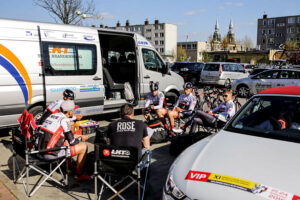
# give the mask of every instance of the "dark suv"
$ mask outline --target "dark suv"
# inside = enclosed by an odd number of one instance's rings
[[[180,75],[184,78],[185,82],[192,82],[194,84],[200,83],[199,82],[202,69],[203,68],[205,64],[204,63],[196,62],[188,62],[190,63],[186,63],[186,66],[181,68],[180,69],[178,73]]]

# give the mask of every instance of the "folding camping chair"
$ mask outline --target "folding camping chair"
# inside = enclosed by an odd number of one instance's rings
[[[25,192],[28,197],[31,197],[48,179],[53,181],[62,186],[68,186],[68,173],[63,174],[61,167],[63,163],[66,163],[66,170],[68,170],[68,165],[66,161],[68,159],[67,152],[69,147],[68,146],[50,149],[36,150],[35,145],[35,140],[37,133],[38,126],[36,125],[32,114],[29,114],[27,110],[25,110],[19,119],[20,127],[19,129],[13,129],[12,134],[13,156],[13,175],[15,184],[21,180],[23,184]],[[48,160],[44,159],[43,155],[50,152],[59,151],[64,149],[66,153],[64,157]],[[42,175],[41,176],[29,192],[29,174],[30,170],[32,170]],[[61,182],[57,180],[52,177],[53,173],[57,171],[58,169],[62,177],[62,181]],[[17,156],[21,159],[25,161],[25,164],[21,171],[20,165],[18,161]],[[43,165],[49,165],[49,171],[44,170],[40,166]],[[56,165],[54,169],[53,170],[53,165]],[[40,180],[45,177],[42,181]],[[26,180],[23,179],[26,177]]]
[[[95,193],[98,200],[100,200],[105,189],[105,188],[109,188],[114,194],[106,199],[112,199],[118,196],[120,199],[125,200],[121,193],[128,189],[130,186],[136,183],[138,191],[138,200],[142,199],[143,200],[147,182],[148,171],[150,166],[151,152],[147,151],[143,154],[141,159],[139,161],[138,153],[138,149],[133,147],[119,147],[111,145],[99,144],[95,144],[95,165],[94,163],[95,171]],[[132,180],[128,184],[118,191],[115,187],[119,185],[127,179]],[[110,183],[111,177],[123,177],[118,182],[113,185]],[[102,182],[102,185],[99,194],[98,191],[98,187],[97,183],[98,179]],[[141,173],[142,169],[144,173],[144,178],[142,178]],[[142,188],[142,194],[140,193]],[[107,177],[109,179],[107,182]]]

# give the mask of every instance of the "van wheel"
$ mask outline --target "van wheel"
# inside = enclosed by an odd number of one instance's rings
[[[238,85],[237,91],[239,96],[242,97],[246,98],[250,95],[249,88],[247,86],[243,85],[239,86]]]
[[[42,117],[44,109],[43,110],[43,106],[35,106],[29,109],[29,113],[32,113],[35,120],[36,121],[37,121]]]
[[[229,88],[227,89],[231,88],[231,80],[230,79],[226,79],[225,84],[224,83],[225,88]]]
[[[166,98],[166,102],[169,108],[169,106],[171,106],[175,105],[176,101],[177,103],[178,95],[176,93],[172,92],[167,92],[165,96]]]

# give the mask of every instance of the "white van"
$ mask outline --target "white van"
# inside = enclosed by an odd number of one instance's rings
[[[37,117],[42,113],[46,106],[55,100],[62,98],[62,92],[67,88],[74,90],[76,97],[76,104],[80,106],[79,112],[86,116],[110,112],[116,112],[121,105],[127,102],[124,96],[124,83],[129,82],[133,90],[135,98],[132,104],[138,108],[144,104],[144,99],[149,91],[149,81],[159,82],[160,88],[166,95],[167,99],[177,98],[183,90],[184,81],[180,76],[170,71],[156,50],[145,38],[138,34],[130,32],[96,28],[23,21],[0,19],[0,128],[9,127],[17,124],[17,118],[26,108]]]
[[[211,63],[206,63],[201,73],[200,79],[200,83],[217,85],[226,86],[224,87],[230,86],[233,81],[239,79],[248,77],[249,75],[244,68],[243,65],[236,63],[216,62],[209,62]]]

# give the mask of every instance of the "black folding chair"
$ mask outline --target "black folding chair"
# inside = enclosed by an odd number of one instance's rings
[[[48,180],[53,181],[63,187],[68,186],[68,173],[62,173],[61,167],[65,162],[66,166],[66,172],[67,172],[68,168],[68,162],[66,162],[68,158],[68,146],[61,147],[49,149],[40,150],[36,150],[35,145],[35,140],[37,133],[35,132],[38,128],[35,123],[32,114],[28,114],[26,109],[19,120],[20,124],[20,129],[15,128],[12,132],[13,159],[13,175],[15,184],[21,180],[22,182],[27,196],[30,197]],[[31,170],[32,170],[42,175],[41,176],[29,192],[29,175]],[[44,155],[50,152],[60,151],[61,150],[65,150],[65,156],[63,157],[52,159],[50,160],[44,159]],[[62,178],[62,181],[59,181],[51,176],[58,170]],[[26,162],[21,171],[21,166],[20,162],[21,160]],[[42,168],[41,166],[46,166],[47,164],[49,167],[49,171]],[[42,181],[40,180],[45,177]]]
[[[95,144],[95,165],[94,163],[95,171],[95,192],[97,199],[101,199],[102,195],[106,188],[109,188],[114,194],[107,199],[112,199],[118,196],[120,199],[125,200],[121,193],[128,189],[131,186],[136,183],[138,192],[138,200],[142,199],[143,200],[145,192],[147,181],[148,172],[150,165],[151,156],[151,152],[147,151],[143,154],[141,159],[139,159],[138,149],[134,147],[119,147],[111,145],[101,144]],[[116,187],[129,178],[130,182],[120,190],[117,190]],[[111,177],[121,178],[118,182],[113,185],[110,183]],[[103,183],[100,190],[98,194],[98,187],[97,183],[98,179]],[[141,170],[145,171],[143,178],[142,178],[141,174]],[[109,180],[106,179],[109,178]]]

